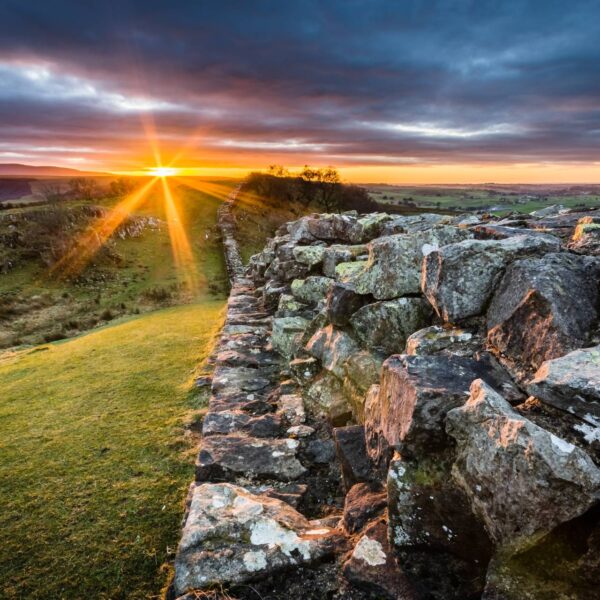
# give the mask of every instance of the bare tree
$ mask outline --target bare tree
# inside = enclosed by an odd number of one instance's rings
[[[38,194],[42,196],[48,203],[53,204],[57,203],[64,195],[61,187],[60,182],[54,181],[47,181],[42,183],[38,187]]]

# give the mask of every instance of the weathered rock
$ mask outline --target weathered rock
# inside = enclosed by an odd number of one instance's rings
[[[296,261],[306,265],[310,268],[314,268],[323,262],[326,246],[320,246],[312,245],[310,246],[296,246],[293,250],[293,256]]]
[[[358,217],[358,223],[362,229],[361,240],[363,241],[368,241],[385,234],[382,233],[387,223],[389,223],[394,220],[394,217],[386,213],[371,213]]]
[[[175,561],[174,590],[179,595],[191,589],[204,589],[216,585],[246,582],[300,564],[309,564],[332,554],[338,537],[334,531],[321,525],[316,527],[288,504],[280,500],[252,494],[243,488],[225,483],[197,485],[192,493],[190,507]]]
[[[318,302],[326,297],[334,281],[330,278],[319,276],[310,276],[305,279],[292,281],[291,288],[291,293],[297,301],[314,307]]]
[[[441,246],[469,238],[472,235],[465,230],[447,226],[442,226],[422,232],[395,235],[378,238],[368,244],[369,258],[363,269],[345,274],[344,280],[353,284],[359,294],[372,294],[375,299],[390,299],[409,294],[420,293],[421,264],[424,257]],[[341,268],[339,264],[336,273]]]
[[[598,318],[597,306],[599,298],[600,260],[561,253],[516,261],[508,267],[488,310],[488,344],[519,370],[536,369],[546,360],[556,358],[585,344],[589,337],[591,327]]]
[[[270,378],[266,376],[264,372],[253,368],[243,367],[222,367],[215,370],[213,378],[212,388],[213,392],[221,390],[225,388],[236,389],[247,392],[258,391],[264,389],[271,384]]]
[[[251,436],[258,437],[276,437],[280,431],[281,425],[281,420],[279,416],[274,414],[268,414],[260,416],[252,416],[243,412],[233,411],[222,411],[220,412],[210,412],[205,416],[202,426],[202,432],[203,436],[207,436],[217,434],[227,434],[236,432],[245,433]]]
[[[447,245],[428,254],[423,264],[421,287],[424,293],[436,311],[445,321],[454,323],[483,313],[507,265],[518,258],[558,251],[560,247],[560,241],[552,236],[528,236],[524,235],[500,240],[467,240]]]
[[[505,382],[499,380],[493,363],[487,360],[475,360],[464,357],[440,355],[422,356],[395,355],[386,360],[383,365],[379,394],[371,399],[379,405],[367,407],[365,421],[369,443],[376,455],[383,456],[389,454],[385,449],[386,445],[402,451],[403,455],[426,453],[448,444],[444,431],[444,420],[448,411],[463,404],[467,399],[471,382],[480,377],[499,387]]]
[[[235,435],[213,436],[204,438],[196,465],[196,481],[217,481],[238,476],[260,479],[270,478],[285,481],[296,479],[305,473],[305,469],[296,457],[298,446],[298,441],[290,439],[270,439],[246,437]]]
[[[482,524],[473,514],[468,497],[451,477],[452,454],[447,452],[422,455],[418,460],[405,460],[396,455],[390,464],[387,479],[389,535],[392,544],[407,574],[423,594],[432,598],[459,600],[478,597],[484,587],[486,566],[493,550],[490,540]]]
[[[344,528],[350,533],[355,533],[363,529],[366,524],[375,517],[384,511],[387,506],[387,493],[379,484],[371,483],[357,483],[350,488],[345,498],[344,506],[343,521]]]
[[[317,464],[331,464],[335,459],[336,452],[334,444],[331,439],[316,439],[308,442],[305,447],[304,454],[305,458],[311,462]]]
[[[265,277],[280,282],[288,282],[298,278],[303,278],[308,274],[310,270],[308,266],[293,260],[280,261],[277,257],[265,271]]]
[[[268,280],[263,287],[263,300],[266,307],[274,310],[277,306],[281,295],[289,291],[289,287],[285,284],[281,283],[276,280]]]
[[[427,325],[430,320],[432,313],[431,307],[428,302],[421,298],[400,298],[396,300],[375,303],[366,305],[355,312],[350,319],[350,323],[359,340],[368,348],[388,354],[403,352],[409,335],[419,329]]]
[[[579,253],[600,256],[600,216],[593,217],[589,216],[580,219],[570,240],[568,245],[569,249]]]
[[[496,392],[480,379],[473,383],[468,404],[449,412],[447,418],[447,431],[457,442],[457,458],[453,471],[456,480],[470,498],[474,510],[481,518],[495,543],[502,548],[513,552],[526,549],[560,524],[580,515],[597,502],[600,492],[600,471],[587,454],[575,446],[539,427],[521,416]]]
[[[351,262],[358,257],[367,253],[367,249],[366,245],[355,245],[351,246],[339,245],[333,245],[325,249],[323,260],[323,265],[322,270],[324,275],[328,277],[335,278],[336,276],[336,266],[341,263]]]
[[[340,262],[335,268],[335,280],[341,283],[353,285],[357,277],[363,273],[369,261],[360,259],[353,262]]]
[[[527,387],[528,392],[545,403],[578,416],[592,426],[600,428],[600,345],[593,347],[574,351],[562,357],[544,362]]]
[[[488,569],[486,585],[482,600],[555,600],[559,598],[583,600],[596,600],[598,596],[597,582],[600,571],[600,514],[597,506],[581,517],[568,522],[558,527],[532,548],[516,555],[507,557],[500,553],[492,559]]]
[[[333,433],[336,447],[336,453],[341,466],[343,482],[347,491],[358,483],[372,481],[373,477],[372,465],[366,450],[364,428],[361,426],[347,426],[335,428]]]
[[[348,357],[359,350],[358,344],[354,340],[354,339],[344,332],[336,329],[330,325],[317,331],[308,342],[306,349],[310,355],[320,360],[324,369],[330,371],[339,378],[343,378],[344,374],[344,364]]]
[[[345,396],[351,404],[355,418],[360,423],[364,423],[365,404],[367,392],[371,386],[379,381],[381,368],[384,358],[376,354],[366,351],[360,351],[349,356],[344,366],[345,376],[343,380],[343,391]]]
[[[349,558],[343,566],[343,574],[346,579],[358,587],[376,595],[378,599],[393,600],[416,600],[417,596],[414,592],[410,583],[396,561],[387,539],[387,529],[385,521],[381,520],[370,525],[358,542]]]
[[[341,381],[333,375],[325,372],[322,376],[315,380],[305,393],[305,401],[307,410],[315,416],[323,416],[327,418],[332,425],[345,425],[352,416],[352,407],[343,392],[343,386]]]
[[[335,282],[331,287],[327,297],[325,312],[327,319],[331,324],[342,327],[348,324],[350,317],[368,301],[366,297],[357,293],[351,285]]]
[[[309,308],[307,304],[298,301],[290,294],[282,294],[279,299],[276,315],[276,318],[301,316]]]
[[[417,215],[409,215],[396,217],[384,224],[381,230],[381,236],[393,235],[395,234],[422,231],[426,231],[438,225],[447,224],[451,222],[451,217],[430,213],[424,213]]]
[[[290,359],[299,346],[304,331],[308,326],[310,321],[301,317],[284,317],[274,319],[272,329],[272,343],[273,349],[286,359]]]
[[[285,417],[286,421],[292,426],[304,424],[306,418],[303,399],[300,395],[294,394],[282,394],[279,398],[279,405],[281,414]]]
[[[291,241],[299,243],[307,243],[312,244],[316,240],[321,240],[331,242],[335,241],[352,244],[360,243],[363,237],[365,229],[364,225],[360,223],[355,213],[354,215],[348,214],[319,214],[309,215],[288,224],[289,237]]]
[[[386,438],[382,433],[385,425],[384,419],[385,403],[379,401],[380,385],[373,383],[366,394],[364,412],[365,444],[367,453],[375,471],[379,474],[380,478],[384,478],[387,472],[388,466],[393,454],[393,449],[388,442]]]
[[[538,217],[545,217],[557,215],[561,213],[565,209],[564,205],[560,204],[556,205],[551,205],[535,211],[531,212],[531,216]]]
[[[321,370],[319,361],[313,357],[307,358],[297,358],[289,362],[289,367],[292,374],[296,380],[300,385],[305,385],[314,380]]]
[[[440,353],[445,353],[463,356],[471,356],[484,345],[481,337],[467,330],[456,327],[443,327],[434,325],[415,332],[407,338],[406,345],[406,354],[411,355],[428,355]]]
[[[298,438],[304,438],[309,437],[315,433],[315,429],[307,425],[295,425],[291,427],[286,431],[288,436],[295,439]]]

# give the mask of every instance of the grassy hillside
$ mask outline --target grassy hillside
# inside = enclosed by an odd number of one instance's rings
[[[181,221],[189,240],[194,257],[198,288],[194,294],[185,289],[173,258],[164,200],[160,186],[156,186],[145,203],[134,212],[133,218],[152,220],[137,237],[114,237],[103,254],[96,257],[78,277],[65,280],[50,272],[44,258],[52,244],[76,237],[94,219],[80,217],[81,212],[95,205],[108,210],[118,202],[119,198],[107,198],[91,202],[73,201],[62,202],[56,207],[30,207],[0,211],[0,348],[29,344],[37,344],[73,336],[105,323],[118,316],[136,314],[171,305],[224,296],[227,290],[220,240],[215,228],[217,209],[221,202],[219,196],[195,189],[183,183],[172,182],[171,187],[180,208]],[[226,193],[235,182],[219,181],[219,189]],[[53,222],[66,220],[69,226],[57,232]]]
[[[278,227],[286,222],[298,219],[301,215],[319,211],[314,205],[307,206],[301,203],[289,203],[283,204],[263,198],[247,192],[241,192],[233,209],[236,222],[237,239],[240,245],[240,252],[245,263],[254,254],[260,252],[263,248],[267,239],[273,236]]]
[[[182,423],[194,420],[194,412],[205,400],[191,388],[194,367],[207,358],[213,335],[220,323],[223,301],[206,301],[199,304],[167,309],[112,325],[74,339],[0,355],[0,597],[9,599],[156,598],[169,575],[163,565],[174,556],[185,494],[193,472],[192,438]]]

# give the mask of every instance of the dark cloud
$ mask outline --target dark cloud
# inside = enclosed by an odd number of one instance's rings
[[[7,144],[47,145],[49,137],[63,145],[93,144],[101,154],[134,147],[143,135],[139,116],[152,111],[160,134],[176,146],[196,132],[199,148],[220,158],[263,155],[297,162],[302,160],[393,164],[408,160],[426,163],[451,162],[600,161],[600,6],[597,1],[553,2],[422,1],[406,2],[367,0],[238,1],[108,0],[99,4],[74,1],[4,0],[0,5],[0,162]]]

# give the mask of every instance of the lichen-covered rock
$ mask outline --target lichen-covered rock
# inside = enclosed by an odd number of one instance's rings
[[[297,458],[298,441],[290,439],[273,439],[255,438],[232,434],[225,436],[210,436],[203,439],[196,466],[196,480],[200,482],[205,481],[220,481],[237,476],[260,479],[275,479],[283,481],[288,481],[296,479],[305,473],[305,469]]]
[[[315,380],[306,391],[305,396],[305,404],[308,411],[316,416],[325,416],[333,425],[345,425],[352,416],[352,408],[348,400],[343,391],[343,385],[341,381],[330,373],[325,372],[323,375]]]
[[[291,286],[291,292],[293,296],[297,301],[313,306],[326,297],[334,281],[326,277],[318,276],[310,276],[305,279],[292,281]]]
[[[381,369],[384,358],[377,354],[367,351],[362,351],[353,354],[348,357],[344,367],[345,376],[343,380],[343,386],[344,394],[351,404],[354,416],[358,423],[364,423],[365,403],[367,393],[372,385],[378,383]]]
[[[364,306],[355,312],[350,319],[350,323],[357,336],[364,346],[388,354],[404,352],[407,338],[410,334],[428,324],[432,314],[431,306],[423,298],[410,298],[400,298],[395,300],[378,302]]]
[[[358,217],[358,223],[362,229],[361,241],[369,241],[384,234],[382,232],[386,224],[394,220],[394,216],[384,213],[371,213]]]
[[[293,256],[296,261],[306,265],[311,269],[321,264],[323,260],[326,248],[325,246],[320,246],[313,245],[309,246],[295,246],[293,250]]]
[[[308,326],[310,321],[304,318],[296,316],[297,317],[287,317],[277,318],[273,320],[272,333],[272,343],[273,349],[285,358],[290,359],[299,346],[303,332]]]
[[[600,427],[600,344],[598,346],[577,350],[556,359],[547,361],[543,363],[527,386],[528,392],[543,402],[567,412],[578,416],[589,424],[581,430],[589,430],[590,425],[595,428]]]
[[[324,252],[322,272],[327,277],[336,278],[336,266],[341,263],[351,262],[358,257],[367,254],[367,245],[354,245],[350,246],[344,245],[335,245],[335,244],[326,248]]]
[[[518,258],[558,251],[560,247],[560,240],[548,235],[532,236],[521,235],[501,240],[467,240],[447,245],[428,254],[424,262],[421,282],[422,290],[440,317],[449,322],[454,323],[483,313],[507,265]]]
[[[343,280],[352,283],[359,294],[372,294],[375,299],[390,299],[420,292],[421,263],[424,257],[439,247],[470,238],[471,234],[464,230],[448,226],[440,226],[426,231],[381,237],[374,240],[368,244],[369,258],[362,271],[357,269],[345,275]],[[341,268],[339,264],[336,273]],[[337,279],[341,279],[340,273]]]
[[[306,349],[310,355],[320,360],[324,369],[330,371],[340,379],[344,377],[344,364],[348,357],[359,350],[358,344],[354,340],[354,339],[344,332],[336,329],[330,325],[317,331],[311,338],[306,346]]]
[[[340,262],[335,268],[335,280],[341,283],[348,283],[353,284],[357,276],[363,273],[367,265],[367,260],[358,260],[353,262]]]
[[[325,312],[328,322],[334,325],[341,327],[346,326],[352,315],[368,301],[363,295],[358,294],[352,285],[335,282],[331,287],[328,295],[325,307]]]
[[[387,527],[384,520],[378,520],[369,526],[357,543],[350,557],[343,566],[343,574],[346,579],[361,589],[374,594],[376,598],[384,600],[415,600],[419,597],[414,591],[406,576],[398,564],[387,538]]]
[[[225,483],[197,485],[192,491],[190,507],[175,561],[174,589],[177,595],[193,589],[204,589],[214,586],[247,582],[301,564],[310,564],[333,554],[340,536],[333,530],[320,524],[310,522],[287,503],[264,495],[255,495],[240,487]]]
[[[493,298],[487,315],[488,335],[488,345],[517,367],[518,371],[538,368],[546,360],[556,358],[585,344],[589,338],[591,328],[598,318],[600,259],[561,253],[519,260],[509,266]]]
[[[474,510],[481,518],[494,542],[503,549],[514,552],[526,549],[560,524],[580,515],[597,502],[600,495],[600,471],[587,454],[577,447],[541,428],[521,416],[495,391],[480,379],[473,383],[469,400],[465,405],[449,412],[447,418],[447,430],[457,443],[457,458],[453,471],[456,480],[470,498]]]
[[[448,411],[461,405],[467,400],[471,383],[476,379],[482,378],[499,387],[508,382],[498,379],[503,375],[496,370],[492,361],[445,355],[419,356],[395,355],[386,360],[383,364],[379,394],[371,399],[378,405],[368,407],[365,413],[365,423],[368,433],[368,439],[379,455],[386,456],[385,445],[401,451],[404,456],[430,452],[447,444],[444,428],[444,421]]]
[[[445,353],[464,356],[471,356],[484,345],[481,337],[465,329],[454,327],[445,327],[434,325],[416,331],[407,338],[406,345],[406,354],[411,355],[427,355],[441,353]]]
[[[300,316],[309,308],[308,305],[295,299],[291,294],[284,294],[286,293],[280,295],[276,314],[276,318],[291,317]]]
[[[579,253],[600,256],[600,216],[586,216],[579,220],[568,245],[569,249]]]

